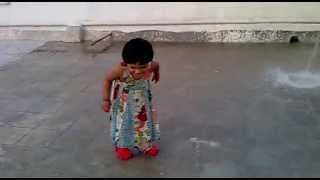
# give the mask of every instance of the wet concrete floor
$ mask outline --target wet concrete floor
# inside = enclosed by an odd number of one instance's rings
[[[139,156],[127,162],[120,161],[115,157],[111,143],[109,123],[100,108],[101,92],[101,82],[106,71],[119,61],[122,44],[117,43],[104,53],[98,54],[83,53],[80,44],[49,42],[30,53],[25,54],[16,61],[1,64],[0,72],[0,177],[315,177],[320,176],[320,157],[318,153],[320,149],[320,87],[301,88],[279,83],[272,75],[275,69],[293,73],[300,71],[304,68],[313,49],[313,44],[246,44],[154,43],[155,59],[160,62],[161,68],[160,83],[154,86],[154,91],[161,122],[161,151],[158,157],[154,159]],[[311,67],[311,72],[320,72],[320,61],[317,55]]]

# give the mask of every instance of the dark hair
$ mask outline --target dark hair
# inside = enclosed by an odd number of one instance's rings
[[[122,57],[123,61],[127,64],[137,64],[141,65],[146,64],[152,61],[154,55],[153,50],[153,48],[150,42],[141,38],[134,38],[136,39],[132,39],[125,44],[122,51]]]

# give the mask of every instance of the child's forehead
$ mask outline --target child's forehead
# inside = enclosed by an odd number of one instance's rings
[[[145,68],[149,65],[147,64],[142,65],[136,64],[128,64],[129,67],[134,68]]]

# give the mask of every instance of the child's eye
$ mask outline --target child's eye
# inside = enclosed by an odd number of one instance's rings
[[[132,67],[132,69],[137,69],[138,70],[146,68],[144,67]]]

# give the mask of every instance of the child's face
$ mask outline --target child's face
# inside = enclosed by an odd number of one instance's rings
[[[128,68],[130,73],[136,78],[141,78],[143,77],[146,70],[147,70],[148,64],[142,65],[132,64],[128,64]]]

